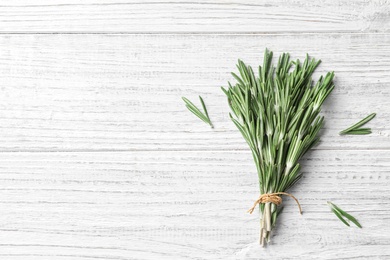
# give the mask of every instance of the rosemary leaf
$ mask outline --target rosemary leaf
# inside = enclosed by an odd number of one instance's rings
[[[187,109],[195,115],[200,119],[211,126],[211,128],[214,128],[209,117],[205,104],[201,96],[199,96],[202,107],[203,107],[204,113],[194,105],[191,101],[184,97],[182,97],[183,101],[185,102]]]
[[[329,202],[327,202],[332,211],[342,222],[348,226],[350,226],[349,224],[344,218],[348,219],[350,221],[356,225],[357,227],[362,228],[361,224],[352,216],[346,212],[344,211],[336,205],[331,202],[327,201]]]
[[[350,226],[350,225],[341,215],[338,211],[333,208],[331,209],[334,214],[342,221],[345,225]]]
[[[346,134],[351,135],[365,135],[370,134],[373,132],[369,129],[370,130],[358,129],[356,130],[351,130],[346,133]]]
[[[369,128],[361,128],[361,127],[373,119],[376,115],[376,113],[372,113],[357,123],[348,128],[344,130],[339,133],[341,135],[351,134],[358,135],[370,134],[371,133],[371,129]]]
[[[202,107],[207,118],[209,118],[209,116],[204,102],[201,96],[199,96],[199,98],[201,102]]]

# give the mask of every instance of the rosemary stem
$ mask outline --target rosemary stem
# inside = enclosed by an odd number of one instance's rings
[[[271,231],[271,204],[269,201],[265,206],[267,213],[265,217],[266,217],[266,231],[269,232]]]
[[[259,241],[260,245],[264,247],[263,234],[264,218],[261,218],[260,220],[260,224],[259,237]]]
[[[264,209],[262,214],[262,218],[260,224],[260,243],[263,248],[267,242],[269,242],[270,234],[272,226],[271,219],[271,204],[272,203],[268,202],[266,204],[265,202]]]

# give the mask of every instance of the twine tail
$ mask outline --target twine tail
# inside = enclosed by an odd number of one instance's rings
[[[294,199],[297,204],[297,205],[299,209],[300,214],[302,215],[302,209],[300,204],[297,198],[291,194],[284,192],[280,192],[276,193],[273,194],[276,194],[285,195],[290,197]]]
[[[259,202],[260,199],[259,199],[257,200],[256,200],[254,204],[247,212],[247,213],[252,214],[258,204],[260,204],[260,200]]]

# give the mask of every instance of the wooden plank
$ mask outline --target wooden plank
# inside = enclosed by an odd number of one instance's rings
[[[324,1],[306,1],[302,0],[292,1],[275,0],[266,2],[254,0],[241,1],[237,0],[220,1],[210,0],[200,2],[176,0],[153,0],[141,1],[107,0],[103,1],[89,0],[83,2],[72,0],[38,0],[33,2],[25,0],[7,0],[1,2],[0,11],[0,17],[1,21],[0,32],[13,32],[29,33],[34,32],[45,33],[60,32],[64,33],[85,32],[103,33],[110,32],[133,33],[156,33],[177,32],[181,33],[206,32],[338,32],[389,32],[390,24],[389,14],[390,6],[387,1],[376,0],[368,1],[363,0],[353,1],[328,0]]]
[[[0,151],[60,151],[125,150],[248,150],[247,146],[229,118],[226,99],[219,87],[231,80],[230,72],[235,70],[236,59],[240,58],[254,66],[260,63],[265,46],[277,51],[288,51],[295,57],[303,57],[305,52],[323,60],[316,78],[321,73],[334,69],[336,75],[336,88],[322,111],[327,120],[323,135],[323,141],[317,149],[390,149],[390,59],[390,34],[328,35],[318,35],[306,34],[302,35],[138,35],[9,35],[0,37],[0,92]],[[203,95],[212,120],[216,127],[212,130],[186,110],[180,96],[186,96],[198,104],[197,95]],[[338,132],[372,112],[377,112],[378,116],[368,126],[373,128],[373,134],[368,136],[338,136]]]
[[[260,249],[256,242],[258,229],[258,212],[251,215],[245,213],[258,195],[257,177],[250,153],[245,151],[219,152],[206,151],[150,152],[40,153],[0,153],[0,205],[4,209],[0,215],[0,258],[5,259],[101,259],[220,259],[230,257],[251,259],[263,256],[287,259],[308,258],[314,254],[317,259],[335,259],[342,249],[344,258],[386,259],[390,251],[390,218],[390,191],[390,156],[388,151],[313,151],[303,161],[304,178],[290,192],[299,198],[305,214],[299,215],[294,201],[286,198],[283,204],[285,208],[272,239],[272,245],[265,249]],[[363,229],[344,226],[329,210],[326,204],[328,199],[355,216],[363,224]]]

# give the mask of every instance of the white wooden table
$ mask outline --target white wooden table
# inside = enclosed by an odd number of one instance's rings
[[[155,0],[139,1],[113,0],[48,0],[44,1],[6,0],[0,3],[0,226],[0,259],[331,259],[390,259],[390,1],[345,0],[305,1],[212,0],[197,2]],[[245,213],[258,195],[257,177],[248,147],[229,119],[226,99],[219,87],[226,86],[238,58],[254,66],[261,64],[265,47],[278,54],[289,51],[294,58],[303,58],[306,52],[323,61],[316,76],[334,69],[336,88],[322,110],[327,119],[321,142],[303,161],[304,177],[291,192],[299,198],[305,214],[300,216],[292,200],[285,199],[285,208],[268,248],[262,249],[257,245],[259,215]],[[215,126],[213,131],[184,109],[181,95],[196,101],[198,94],[204,98]],[[337,132],[372,112],[377,112],[377,118],[371,124],[373,135],[339,137]],[[347,228],[330,212],[326,200],[331,200],[358,218],[364,229]]]

